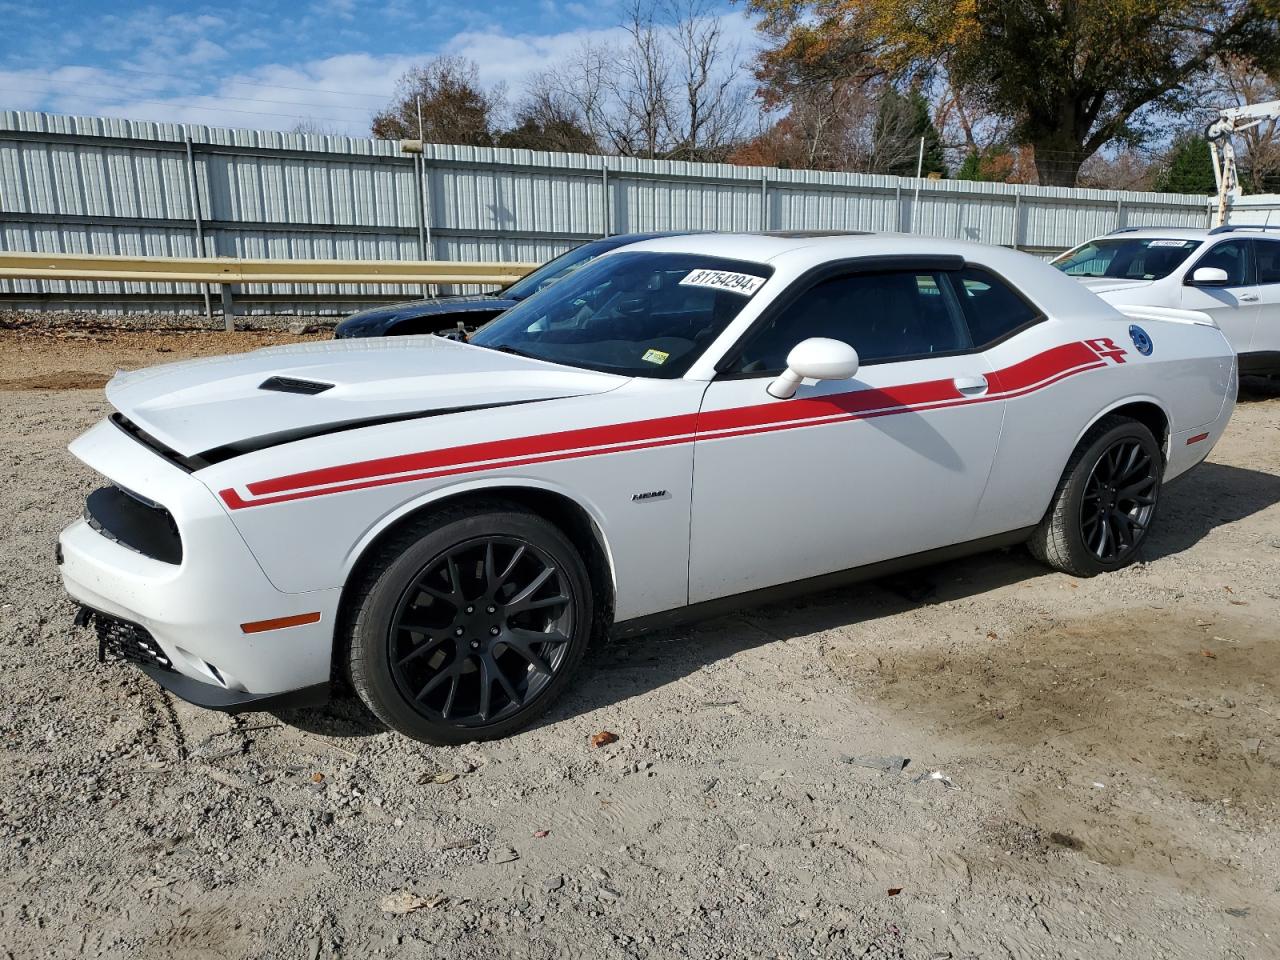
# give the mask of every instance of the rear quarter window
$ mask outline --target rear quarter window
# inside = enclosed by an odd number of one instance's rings
[[[981,267],[967,266],[961,271],[951,275],[975,347],[983,348],[1043,319],[1041,312],[1002,279]]]

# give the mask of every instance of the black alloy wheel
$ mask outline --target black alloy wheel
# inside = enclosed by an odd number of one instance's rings
[[[488,536],[458,544],[429,561],[405,591],[389,629],[389,665],[401,694],[429,719],[464,727],[485,726],[516,712],[542,692],[563,665],[574,626],[573,585],[549,555],[530,542],[513,537]]]
[[[586,651],[594,624],[592,582],[579,550],[555,524],[521,506],[503,501],[477,500],[451,506],[417,519],[382,544],[349,590],[346,626],[339,639],[347,644],[346,663],[353,689],[376,716],[394,730],[425,742],[443,745],[498,738],[527,726],[563,692]]]
[[[1096,461],[1085,484],[1080,513],[1081,536],[1088,548],[1100,561],[1110,564],[1120,563],[1140,545],[1148,530],[1155,509],[1158,478],[1153,457],[1138,439],[1127,438],[1113,442]]]
[[[1165,462],[1159,442],[1145,423],[1115,414],[1101,418],[1078,442],[1066,465],[1045,515],[1027,542],[1032,554],[1053,568],[1077,576],[1088,577],[1122,568],[1136,560],[1157,515]]]

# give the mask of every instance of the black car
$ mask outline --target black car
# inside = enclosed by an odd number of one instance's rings
[[[681,233],[675,231],[618,235],[587,242],[549,261],[511,285],[493,293],[474,295],[440,296],[375,307],[355,313],[341,322],[334,333],[336,338],[353,338],[424,334],[454,330],[460,322],[469,330],[480,326],[540,289],[606,252],[631,243]]]

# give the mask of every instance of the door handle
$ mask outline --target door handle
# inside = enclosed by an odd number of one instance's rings
[[[1253,294],[1242,294],[1238,296],[1238,300],[1242,302],[1255,302],[1259,301],[1260,297],[1257,293]]]
[[[979,376],[958,377],[953,380],[954,388],[961,394],[967,396],[982,396],[988,391],[988,382],[985,376]]]

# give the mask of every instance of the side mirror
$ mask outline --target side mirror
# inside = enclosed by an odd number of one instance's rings
[[[852,378],[859,370],[859,357],[853,347],[841,341],[825,338],[809,338],[798,344],[787,356],[787,370],[767,387],[769,395],[779,399],[792,398],[803,379],[826,380],[843,380]]]
[[[1213,267],[1199,267],[1193,273],[1190,280],[1191,285],[1202,286],[1227,286],[1230,277],[1224,269]]]

